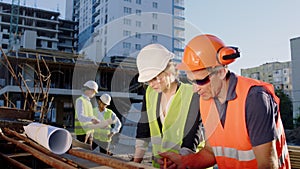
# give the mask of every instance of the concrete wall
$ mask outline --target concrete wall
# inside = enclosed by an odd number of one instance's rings
[[[293,110],[293,117],[295,118],[300,116],[300,72],[299,74],[300,68],[300,37],[298,37],[290,40],[291,52],[292,71],[292,82],[293,90],[292,94]]]

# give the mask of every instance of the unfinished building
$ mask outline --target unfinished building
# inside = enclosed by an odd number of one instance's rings
[[[59,13],[54,11],[49,11],[31,7],[19,6],[18,33],[14,34],[15,41],[13,48],[9,48],[10,43],[11,9],[11,4],[0,2],[0,44],[2,48],[0,67],[0,106],[22,109],[31,109],[34,113],[36,118],[39,118],[41,111],[45,111],[45,120],[56,125],[69,127],[73,127],[74,111],[74,102],[77,97],[81,95],[81,88],[84,82],[88,80],[94,80],[100,85],[98,96],[105,92],[111,93],[113,103],[111,108],[120,115],[129,110],[132,102],[140,102],[142,98],[143,86],[137,82],[137,70],[134,58],[128,58],[117,56],[112,57],[106,61],[97,62],[85,60],[83,55],[76,54],[77,46],[77,26],[76,22],[59,19]],[[11,65],[11,70],[7,67],[9,62]],[[46,104],[47,110],[42,110]]]

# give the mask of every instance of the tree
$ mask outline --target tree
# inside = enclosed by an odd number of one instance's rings
[[[292,104],[291,100],[288,95],[285,94],[282,89],[276,89],[275,91],[276,95],[280,98],[280,109],[281,117],[283,124],[284,128],[287,129],[293,129],[293,113]]]

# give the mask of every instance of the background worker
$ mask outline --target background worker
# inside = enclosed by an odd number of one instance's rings
[[[95,110],[94,112],[96,117],[102,122],[102,121],[106,121],[110,119],[113,121],[114,125],[109,125],[105,128],[99,128],[95,129],[94,137],[94,141],[99,147],[101,153],[112,155],[112,153],[108,151],[110,146],[110,142],[112,141],[112,137],[117,133],[119,132],[122,126],[121,122],[114,112],[110,109],[107,108],[108,105],[110,105],[111,99],[110,95],[109,95],[105,93],[101,95],[99,100],[98,101],[98,106]]]
[[[136,162],[141,162],[146,151],[151,137],[153,159],[151,164],[155,167],[160,167],[156,160],[159,159],[158,152],[173,151],[184,155],[195,152],[199,143],[201,135],[200,127],[201,121],[199,111],[199,97],[193,92],[192,85],[180,82],[177,78],[177,71],[173,62],[171,61],[174,55],[163,46],[159,44],[150,44],[141,50],[137,57],[137,66],[139,73],[138,81],[144,83],[148,84],[142,107],[141,116],[137,127],[135,153],[133,161]]]
[[[76,137],[76,139],[84,143],[88,143],[91,147],[92,150],[92,148],[93,134],[94,130],[87,127],[85,127],[91,124],[98,124],[99,120],[93,115],[93,108],[90,99],[93,98],[98,91],[98,86],[96,82],[91,80],[90,80],[86,82],[85,82],[82,89],[83,93],[80,97],[76,99],[75,106],[75,111],[74,130]]]
[[[225,46],[223,42],[218,37],[211,35],[199,35],[192,39],[185,48],[182,64],[178,65],[178,69],[185,70],[187,74],[187,78],[193,82],[195,90],[200,96],[200,111],[208,141],[204,148],[196,154],[183,156],[173,153],[162,153],[161,156],[169,159],[174,162],[168,162],[168,168],[203,168],[217,164],[219,169],[228,168],[234,169],[249,168],[290,168],[289,156],[284,131],[279,110],[279,100],[275,94],[272,85],[264,82],[236,75],[228,70],[227,65],[234,61],[239,55],[238,48]],[[163,159],[158,161],[163,166]]]

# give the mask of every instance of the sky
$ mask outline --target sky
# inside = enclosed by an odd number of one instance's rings
[[[226,45],[239,47],[242,56],[229,66],[231,70],[239,74],[240,74],[240,69],[244,69],[258,66],[270,62],[274,62],[276,61],[283,62],[291,60],[290,47],[290,39],[300,36],[300,0],[253,0],[249,1],[235,0],[185,0],[185,16],[187,25],[192,26],[196,31],[186,31],[187,36],[193,37],[200,33],[206,33],[215,35],[222,39]],[[62,17],[64,17],[65,7],[66,0],[21,0],[19,2],[23,5],[25,1],[27,6],[34,6],[34,3],[39,7],[56,11],[58,7]],[[7,2],[11,2],[11,0],[2,0]]]
[[[206,33],[215,35],[222,39],[225,44],[229,46],[238,46],[241,52],[241,57],[229,66],[231,70],[239,74],[240,74],[240,69],[255,67],[267,63],[278,61],[280,62],[291,61],[290,46],[290,39],[300,36],[300,0],[253,0],[249,1],[235,0],[185,0],[185,14],[186,22],[192,25],[198,29],[200,33]]]

